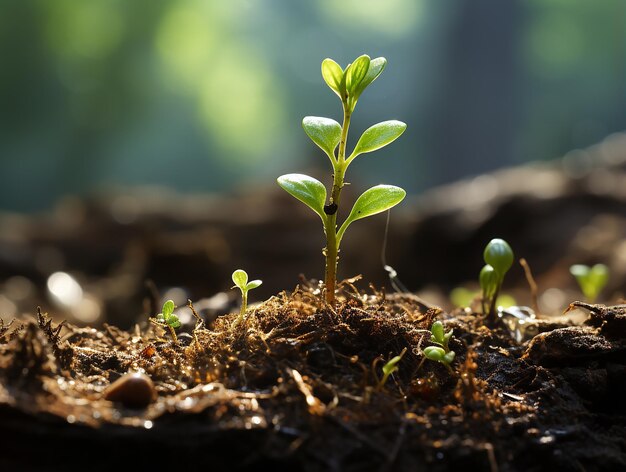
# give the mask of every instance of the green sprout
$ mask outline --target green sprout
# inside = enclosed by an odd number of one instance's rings
[[[609,274],[608,267],[603,264],[597,264],[591,267],[581,264],[575,264],[570,267],[570,272],[576,279],[584,295],[590,303],[594,302],[601,291],[606,285],[609,279]]]
[[[428,359],[434,361],[442,363],[451,372],[453,372],[450,366],[455,357],[455,352],[449,349],[449,341],[453,334],[453,330],[445,331],[443,325],[440,321],[435,321],[431,328],[431,336],[430,341],[438,346],[428,346],[423,351],[424,355],[424,359]]]
[[[232,288],[238,287],[240,289],[242,296],[242,301],[240,313],[238,318],[235,324],[239,324],[244,318],[247,309],[248,293],[249,290],[254,289],[258,287],[262,284],[262,280],[255,280],[248,282],[248,274],[243,270],[239,269],[234,271],[232,275],[232,279],[235,284]]]
[[[176,307],[172,300],[167,300],[163,305],[161,313],[157,314],[155,319],[150,319],[151,322],[161,327],[169,329],[172,338],[175,343],[178,341],[176,334],[175,329],[180,328],[181,323],[177,315],[176,316],[173,312]]]
[[[325,298],[328,303],[334,303],[339,249],[342,238],[349,225],[356,220],[377,214],[389,209],[401,202],[407,193],[401,188],[389,185],[378,185],[367,190],[357,199],[350,213],[337,231],[337,217],[341,193],[345,184],[344,179],[347,168],[357,156],[382,148],[397,139],[406,130],[406,123],[394,120],[386,121],[373,125],[362,134],[351,154],[346,155],[347,136],[351,118],[360,95],[382,72],[386,65],[386,59],[382,57],[371,59],[366,55],[362,55],[343,70],[336,62],[328,58],[322,62],[322,75],[326,83],[340,98],[343,109],[343,125],[329,118],[308,116],[303,119],[302,125],[305,132],[314,143],[321,148],[328,157],[333,169],[333,184],[329,199],[327,204],[327,189],[321,182],[309,176],[301,174],[289,174],[280,176],[277,180],[279,185],[290,194],[308,206],[321,217],[326,237],[326,246],[323,251],[325,258]]]
[[[382,368],[383,378],[379,381],[378,388],[382,389],[386,383],[390,375],[398,370],[398,364],[407,351],[407,348],[404,348],[399,355],[396,356],[389,360]]]
[[[497,318],[495,313],[498,297],[505,275],[513,264],[514,258],[513,252],[509,244],[502,239],[495,238],[491,240],[485,248],[483,256],[486,264],[482,269],[479,276],[479,281],[482,291],[482,310],[493,322]]]

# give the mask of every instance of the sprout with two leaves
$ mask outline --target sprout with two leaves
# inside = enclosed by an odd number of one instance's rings
[[[150,321],[154,324],[162,328],[168,329],[174,342],[177,343],[178,341],[175,329],[180,328],[181,323],[177,315],[173,313],[176,307],[172,300],[167,300],[163,305],[161,313],[157,314],[155,318],[150,318]]]
[[[374,151],[387,145],[399,137],[406,128],[406,124],[395,120],[385,121],[371,126],[361,136],[352,152],[347,156],[346,149],[347,139],[351,118],[358,100],[363,92],[381,73],[386,65],[386,59],[382,57],[371,59],[366,55],[362,55],[344,69],[332,59],[325,59],[322,63],[322,76],[327,84],[341,100],[343,111],[343,124],[329,118],[308,116],[304,118],[302,123],[304,130],[314,143],[321,148],[328,157],[333,169],[333,183],[331,192],[327,203],[327,189],[321,182],[309,176],[301,174],[286,174],[277,179],[279,185],[290,194],[308,206],[321,218],[326,236],[326,246],[323,252],[325,259],[325,298],[328,303],[334,304],[339,247],[344,234],[349,225],[356,220],[380,213],[393,207],[402,201],[407,193],[401,188],[389,185],[379,185],[366,190],[356,201],[349,215],[337,230],[337,217],[342,189],[345,184],[344,179],[347,168],[359,155]]]
[[[512,266],[514,259],[514,254],[509,244],[503,239],[496,238],[491,240],[486,246],[483,254],[486,265],[482,269],[479,275],[479,281],[482,291],[482,307],[483,313],[490,319],[491,324],[495,324],[496,316],[496,306],[498,297],[505,275]]]
[[[442,363],[450,372],[453,372],[450,366],[455,357],[455,352],[449,349],[449,341],[453,334],[453,330],[445,331],[443,325],[440,321],[435,321],[431,328],[431,335],[430,342],[436,344],[436,346],[428,346],[423,351],[425,358],[434,361]]]
[[[248,295],[249,290],[254,289],[258,287],[262,284],[262,280],[255,280],[248,282],[248,274],[243,270],[239,269],[234,271],[232,275],[232,279],[235,285],[231,289],[236,287],[240,289],[242,296],[242,301],[240,313],[235,325],[239,324],[244,318],[247,309]]]
[[[603,264],[597,264],[591,267],[581,264],[575,264],[570,267],[570,272],[576,279],[584,295],[589,302],[590,303],[594,303],[598,295],[608,282],[609,278],[609,271],[607,266]]]

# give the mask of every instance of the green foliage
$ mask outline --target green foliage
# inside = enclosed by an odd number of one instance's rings
[[[436,344],[436,346],[428,346],[423,351],[425,359],[442,363],[451,371],[450,365],[453,361],[455,357],[455,352],[449,349],[449,342],[453,334],[453,330],[445,332],[443,324],[439,321],[435,321],[431,327],[431,333],[430,342]]]
[[[499,276],[503,278],[513,264],[514,258],[513,252],[509,244],[504,239],[495,238],[490,241],[485,248],[483,256],[486,264],[491,265]]]
[[[429,346],[424,349],[424,354],[427,359],[441,363],[448,366],[452,363],[455,357],[455,352],[453,351],[446,352],[442,347],[436,346]]]
[[[514,259],[514,254],[509,244],[504,239],[495,238],[490,241],[485,248],[483,255],[486,264],[482,269],[479,275],[479,281],[482,292],[482,307],[483,313],[488,314],[492,321],[496,319],[495,311],[498,297],[505,275],[512,266]]]
[[[173,328],[179,328],[181,325],[180,321],[177,315],[173,314],[175,307],[175,303],[171,300],[167,300],[164,304],[162,308],[162,312],[157,315],[157,321],[164,323]]]
[[[326,188],[321,182],[309,176],[302,174],[286,174],[277,179],[278,184],[287,192],[305,204],[314,211],[321,217],[324,223],[327,216],[324,211],[324,207],[326,199]]]
[[[172,300],[167,300],[162,307],[161,313],[157,314],[155,318],[150,318],[150,321],[154,324],[163,328],[168,329],[172,338],[175,343],[177,342],[177,338],[176,334],[175,329],[180,328],[181,323],[177,315],[173,313],[176,307]]]
[[[357,199],[349,215],[346,219],[337,233],[337,239],[339,244],[348,226],[353,222],[360,219],[380,213],[395,206],[404,199],[406,192],[401,188],[389,185],[378,185],[367,190]]]
[[[248,292],[253,289],[257,288],[262,284],[262,280],[256,280],[248,281],[248,274],[244,270],[238,269],[233,272],[232,276],[232,280],[235,285],[232,288],[236,287],[240,289],[242,296],[242,301],[240,313],[236,323],[237,324],[243,321],[244,316],[247,309]]]
[[[597,264],[591,267],[581,264],[575,264],[570,267],[570,272],[576,279],[584,295],[590,303],[594,302],[601,291],[606,285],[609,279],[609,271],[607,266],[603,264]]]
[[[406,194],[403,189],[389,185],[378,185],[364,192],[356,201],[349,215],[337,231],[337,213],[346,170],[351,162],[360,154],[372,152],[389,144],[398,138],[406,130],[406,125],[400,121],[392,120],[375,124],[363,133],[349,157],[346,156],[346,143],[352,113],[362,93],[380,74],[386,66],[386,60],[382,57],[371,60],[368,55],[362,55],[344,69],[331,59],[327,58],[322,63],[321,70],[323,79],[341,100],[344,118],[342,125],[329,118],[308,116],[303,119],[302,126],[311,140],[325,152],[331,162],[333,173],[333,184],[328,203],[326,203],[327,191],[322,183],[311,177],[300,174],[286,174],[277,179],[278,184],[290,194],[305,204],[319,215],[322,220],[327,242],[324,252],[326,259],[326,272],[325,276],[326,300],[330,303],[334,302],[339,245],[348,226],[356,220],[388,210],[402,201]]]
[[[382,370],[383,376],[379,383],[379,388],[384,387],[390,375],[398,370],[398,364],[405,354],[408,348],[404,348],[399,355],[396,356],[391,359],[385,364],[383,365]]]

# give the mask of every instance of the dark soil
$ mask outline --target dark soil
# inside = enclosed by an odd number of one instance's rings
[[[425,305],[416,296],[359,291],[350,280],[342,285],[337,307],[326,306],[316,286],[306,283],[291,293],[282,293],[249,310],[244,323],[236,324],[237,313],[218,317],[207,326],[200,320],[174,343],[166,332],[146,321],[127,332],[106,324],[101,330],[54,323],[42,312],[33,321],[0,327],[0,470],[110,470],[114,467],[136,470],[209,470],[402,471],[406,470],[577,471],[626,470],[626,306],[581,305],[591,314],[587,323],[578,326],[540,319],[531,323],[535,336],[517,343],[505,326],[486,327],[480,315],[460,310],[449,314]],[[422,349],[430,344],[428,329],[436,318],[455,331],[450,346],[457,354],[450,373],[442,364],[423,360]],[[406,348],[397,372],[381,387],[379,383],[383,364]]]

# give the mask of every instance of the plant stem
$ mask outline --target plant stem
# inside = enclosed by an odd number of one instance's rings
[[[247,308],[247,291],[242,291],[242,303],[239,317],[237,321],[237,325],[238,324],[243,321]]]
[[[167,325],[169,329],[170,333],[174,343],[178,343],[177,337],[175,331],[175,330],[172,326],[168,325]]]
[[[339,247],[337,239],[337,225],[336,223],[341,191],[344,185],[345,165],[345,154],[348,132],[351,116],[349,108],[344,100],[343,105],[344,116],[341,136],[339,146],[337,160],[337,164],[334,168],[333,179],[333,185],[327,212],[327,217],[324,223],[327,241],[327,245],[323,252],[326,260],[325,269],[325,286],[326,290],[325,297],[327,303],[331,304],[335,303],[336,278],[338,259]]]

